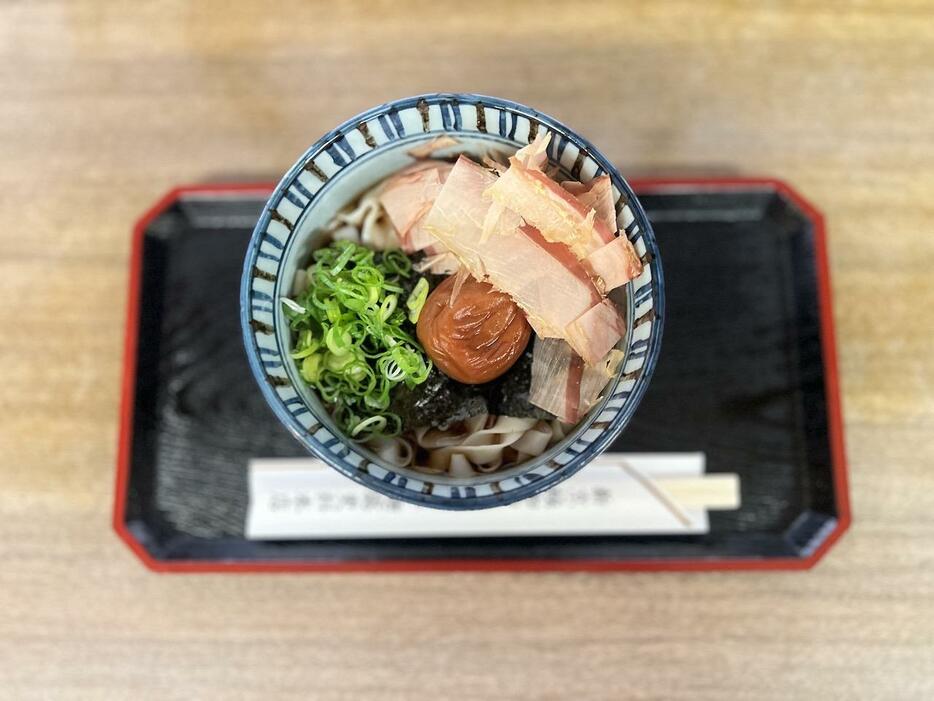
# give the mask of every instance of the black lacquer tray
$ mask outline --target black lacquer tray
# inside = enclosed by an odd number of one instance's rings
[[[665,270],[667,314],[662,352],[652,383],[632,423],[611,449],[623,452],[705,452],[708,472],[728,472],[740,475],[742,504],[739,510],[711,513],[709,534],[686,536],[505,537],[445,539],[247,541],[244,536],[248,460],[258,457],[294,457],[307,455],[275,418],[255,386],[239,339],[238,292],[243,254],[269,185],[225,185],[179,188],[166,195],[137,225],[132,255],[122,414],[114,520],[116,531],[150,568],[161,571],[352,570],[583,570],[802,569],[812,566],[847,527],[849,515],[823,223],[819,214],[783,182],[767,179],[637,181],[632,183],[655,229]]]

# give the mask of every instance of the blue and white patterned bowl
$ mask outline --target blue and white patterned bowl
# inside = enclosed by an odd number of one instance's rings
[[[246,256],[241,287],[241,319],[246,351],[256,380],[278,418],[310,452],[355,481],[385,495],[427,506],[449,509],[473,509],[503,505],[537,494],[574,474],[609,446],[631,419],[650,380],[660,346],[664,301],[662,271],[652,228],[631,189],[618,172],[590,143],[547,115],[509,100],[470,94],[430,94],[393,101],[352,118],[317,141],[284,176],[267,203],[252,236]],[[504,471],[463,479],[434,476],[392,466],[340,433],[314,392],[301,381],[296,364],[290,358],[290,329],[277,299],[288,294],[297,269],[307,263],[311,251],[321,244],[316,233],[341,209],[366,190],[412,161],[406,151],[445,133],[456,138],[465,152],[479,155],[493,147],[516,149],[530,142],[542,130],[553,132],[548,157],[571,178],[585,181],[607,172],[613,181],[620,230],[627,235],[646,264],[642,275],[627,285],[627,332],[621,344],[627,354],[616,380],[609,384],[603,399],[566,439],[538,458]]]

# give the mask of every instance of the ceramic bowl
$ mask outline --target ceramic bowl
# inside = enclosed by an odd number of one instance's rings
[[[241,320],[246,351],[257,382],[277,417],[311,453],[362,485],[394,498],[436,508],[469,509],[502,506],[544,491],[578,471],[609,446],[630,421],[648,385],[660,347],[664,300],[662,271],[652,228],[630,187],[606,158],[583,138],[546,114],[508,100],[471,94],[429,94],[394,101],[366,111],[327,133],[303,154],[283,178],[264,207],[247,249],[241,285]],[[565,439],[541,456],[507,470],[464,479],[433,476],[392,466],[340,432],[315,394],[299,377],[297,365],[289,356],[292,340],[279,298],[289,295],[296,271],[307,264],[311,251],[321,244],[319,230],[358,195],[412,161],[407,151],[444,133],[457,138],[459,151],[478,156],[493,147],[512,151],[525,145],[543,130],[552,132],[548,158],[568,177],[586,182],[602,173],[610,174],[616,195],[619,230],[629,237],[645,264],[643,275],[627,284],[624,310],[628,329],[619,346],[627,354],[618,374],[604,392],[604,398]]]

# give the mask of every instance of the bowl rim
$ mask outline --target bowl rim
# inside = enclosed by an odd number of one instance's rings
[[[240,315],[242,338],[251,371],[274,415],[311,454],[351,479],[381,494],[419,505],[444,509],[478,509],[506,505],[538,494],[571,477],[607,448],[627,426],[639,405],[654,373],[661,345],[665,308],[664,277],[654,231],[643,208],[626,179],[592,143],[553,117],[515,101],[481,94],[432,92],[398,99],[375,106],[348,119],[326,133],[307,148],[279,181],[264,205],[247,245],[240,285]],[[624,198],[642,235],[651,272],[650,290],[654,315],[648,340],[648,351],[631,390],[606,427],[569,461],[558,465],[547,475],[503,492],[480,496],[448,496],[416,492],[356,468],[348,469],[341,456],[323,448],[286,408],[267,378],[254,338],[250,301],[255,255],[269,224],[272,212],[309,162],[361,123],[386,114],[417,107],[422,103],[439,104],[445,102],[493,108],[519,114],[544,126],[581,149],[609,176]],[[580,436],[591,428],[604,409],[608,399],[623,378],[623,365],[603,401],[586,422],[575,427],[573,435]],[[444,133],[474,135],[472,130],[446,127]],[[527,462],[529,472],[541,466],[542,456]],[[420,481],[431,482],[431,475],[419,475]],[[628,330],[635,329],[634,319],[627,319]],[[339,432],[337,438],[346,445],[347,438]],[[313,205],[310,201],[303,209],[302,216]],[[312,407],[305,408],[318,419]],[[283,265],[284,257],[275,265]],[[273,301],[273,320],[276,315]]]

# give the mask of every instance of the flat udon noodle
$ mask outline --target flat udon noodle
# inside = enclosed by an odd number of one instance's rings
[[[518,463],[538,456],[563,436],[564,428],[556,421],[550,422],[528,418],[481,415],[467,420],[457,428],[446,430],[425,427],[414,430],[414,441],[428,456],[427,464],[413,464],[415,450],[407,438],[379,438],[369,442],[368,446],[387,462],[431,474],[447,474],[453,477],[468,477],[481,473],[493,472],[509,464]]]
[[[354,205],[337,214],[326,229],[337,240],[350,240],[376,250],[396,249],[400,247],[399,239],[379,200],[380,186],[376,186],[367,191]]]
[[[428,451],[428,467],[433,470],[446,472],[455,477],[466,477],[478,472],[492,472],[503,466],[505,449],[512,448],[516,453],[516,463],[542,453],[551,441],[552,433],[548,425],[534,419],[481,415],[464,421],[463,430],[415,429],[415,436],[419,446]]]
[[[395,437],[378,437],[370,439],[366,445],[377,454],[382,459],[391,464],[401,466],[406,466],[410,465],[414,458],[414,450],[410,442],[406,439]]]
[[[552,432],[554,442],[557,442],[565,438],[573,427],[573,425],[563,423],[557,419],[553,419],[548,423]]]

